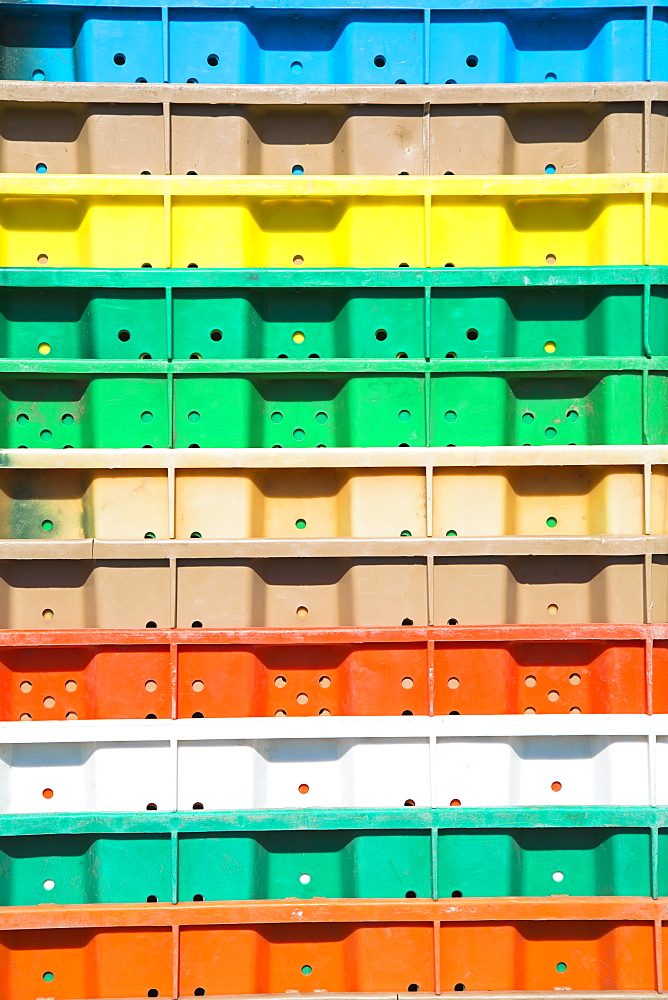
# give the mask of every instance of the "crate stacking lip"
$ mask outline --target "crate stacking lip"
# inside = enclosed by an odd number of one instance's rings
[[[667,816],[665,808],[624,807],[463,808],[371,810],[274,810],[234,812],[64,814],[4,816],[0,850],[6,877],[0,896],[0,906],[120,904],[269,899],[375,898],[456,900],[473,897],[608,896],[664,896],[667,882]]]
[[[372,371],[374,364],[428,360],[451,372],[476,370],[476,363],[529,359],[573,368],[577,359],[668,356],[668,268],[648,266],[595,268],[293,269],[102,269],[0,268],[0,358],[38,362],[90,361],[145,362],[156,360],[228,362],[244,359],[268,362],[290,361],[290,371],[319,371],[314,361],[364,360]],[[411,371],[409,363],[392,370]],[[136,371],[153,370],[144,363]]]
[[[471,84],[666,79],[666,8],[659,5],[573,2],[551,5],[549,15],[541,7],[505,2],[491,4],[482,12],[472,4],[409,4],[389,9],[373,2],[352,10],[341,2],[327,5],[311,3],[294,7],[248,3],[220,7],[144,4],[111,9],[92,4],[5,3],[3,12],[0,72],[4,78],[41,81],[70,80],[123,83],[282,84]]]
[[[532,1000],[569,988],[577,998],[592,1000],[602,994],[574,991],[625,990],[624,1000],[644,1000],[662,990],[662,961],[665,951],[666,902],[635,897],[601,898],[574,897],[546,899],[368,900],[303,900],[164,904],[9,907],[0,910],[0,946],[7,957],[5,976],[6,996],[15,1000],[25,995],[26,982],[43,991],[46,981],[57,998],[104,996],[116,998],[264,995],[310,989],[366,996],[380,992],[379,1000],[407,1000],[412,992],[456,994],[461,991],[532,990]]]
[[[668,618],[668,558],[664,536],[585,536],[548,538],[527,536],[502,538],[288,539],[81,541],[11,540],[4,542],[0,571],[0,627],[21,629],[201,627],[205,628],[462,625],[665,622]]]
[[[249,175],[408,175],[568,174],[662,172],[666,169],[666,85],[661,83],[559,83],[440,86],[258,86],[194,88],[186,84],[133,84],[41,83],[4,82],[0,99],[0,134],[1,170],[7,173],[48,173]]]
[[[555,536],[668,534],[668,448],[645,446],[547,446],[529,454],[524,448],[424,448],[294,449],[153,449],[16,450],[0,453],[0,539],[77,541],[88,537],[104,541],[253,539],[380,538]]]
[[[197,629],[3,631],[0,648],[0,717],[1,721],[69,719],[354,716],[659,713],[668,711],[668,625],[549,626],[348,628],[338,629]]]
[[[517,177],[136,177],[0,174],[0,265],[23,267],[284,267],[432,267],[567,266],[662,264],[667,261],[668,179],[660,174]]]

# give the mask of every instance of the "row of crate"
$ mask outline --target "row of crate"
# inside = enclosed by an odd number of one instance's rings
[[[531,370],[547,371],[568,359],[596,358],[637,357],[668,356],[668,267],[647,267],[447,269],[216,270],[210,269],[0,269],[0,358],[35,362],[61,360],[149,361],[154,360],[237,361],[242,359],[291,362],[289,371],[318,370],[312,361],[344,359],[378,362],[431,359],[430,370],[467,371],[464,362],[534,359]]]
[[[663,992],[668,935],[665,901],[571,898],[550,900],[526,899],[431,902],[422,900],[312,901],[155,904],[101,907],[90,906],[11,908],[0,909],[0,984],[7,1000],[47,994],[54,1000],[72,1000],[77,997],[174,998],[301,993],[313,989],[312,1000],[326,992],[336,1000],[350,1000],[350,993],[378,994],[378,1000],[407,1000],[416,992],[454,997],[461,991],[539,991],[539,996],[554,997],[555,990],[566,990],[577,1000],[596,998],[597,993],[575,991],[644,991],[620,994],[624,1000],[648,1000]]]
[[[442,361],[432,366],[424,362],[313,361],[299,372],[291,362],[148,362],[4,361],[0,378],[0,446],[4,449],[141,448],[374,448],[581,445],[665,445],[668,441],[668,358],[649,360],[636,357],[594,360],[544,361],[539,368],[531,360],[483,362]]]
[[[313,540],[82,542],[4,541],[0,569],[0,627],[20,629],[202,627],[208,628],[462,625],[611,622],[615,623],[668,622],[668,557],[664,537],[597,538],[393,540]]]
[[[148,460],[145,450],[76,451],[73,455],[49,452],[5,453],[0,470],[0,539],[62,540],[97,539],[101,541],[187,539],[435,538],[525,536],[668,535],[668,449],[664,447],[565,447],[544,448],[534,455],[518,448],[450,449],[370,449],[284,450],[278,458],[267,451],[154,450]]]
[[[665,84],[557,84],[444,87],[336,87],[214,87],[203,89],[173,85],[146,86],[4,83],[0,97],[0,171],[4,173],[270,175],[360,174],[364,175],[421,174],[451,175],[636,173],[665,171],[668,160],[668,89]]]
[[[217,177],[44,175],[0,174],[0,264],[13,267],[292,267],[434,267],[569,266],[663,264],[668,260],[668,179],[662,174],[559,175],[536,177]]]
[[[0,30],[0,79],[82,81],[125,83],[242,84],[469,84],[668,79],[668,11],[663,4],[561,4],[547,13],[543,7],[501,2],[482,11],[462,4],[455,9],[423,4],[361,10],[335,4],[314,5],[312,10],[276,5],[226,5],[214,8],[129,6],[121,8],[81,4],[48,5],[4,2]]]
[[[98,720],[0,723],[0,800],[5,814],[125,813],[297,809],[299,823],[312,827],[319,809],[367,809],[538,807],[556,806],[644,806],[668,804],[668,715],[549,715],[527,714],[510,716],[354,717]]]
[[[0,907],[51,905],[106,905],[201,901],[335,898],[362,899],[392,899],[579,896],[668,896],[668,832],[665,809],[634,807],[544,808],[539,816],[531,809],[447,809],[390,811],[317,810],[311,814],[308,829],[300,828],[304,814],[285,811],[234,813],[199,813],[139,816],[124,814],[4,817],[0,843]]]
[[[463,628],[451,627],[375,629],[186,631],[182,630],[5,632],[0,650],[0,720],[7,721],[96,719],[351,716],[668,713],[668,629],[664,626],[552,626],[544,627]]]

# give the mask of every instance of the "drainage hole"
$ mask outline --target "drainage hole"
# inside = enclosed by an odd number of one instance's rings
[[[126,62],[126,56],[122,53],[119,52],[114,55],[113,59],[114,63],[118,66],[123,66]]]
[[[374,65],[379,68],[385,67],[386,63],[386,59],[383,55],[379,54],[374,57]]]

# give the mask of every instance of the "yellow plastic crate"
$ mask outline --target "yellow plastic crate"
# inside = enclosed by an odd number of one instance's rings
[[[525,177],[410,177],[220,178],[208,177],[0,176],[0,266],[113,267],[430,267],[581,266],[668,263],[668,177],[652,174]]]

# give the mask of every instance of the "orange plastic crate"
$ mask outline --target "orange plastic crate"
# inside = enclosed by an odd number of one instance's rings
[[[442,714],[589,713],[668,712],[668,626],[600,626],[545,626],[299,630],[151,630],[2,632],[0,643],[0,720],[77,718],[81,719],[274,716]]]

